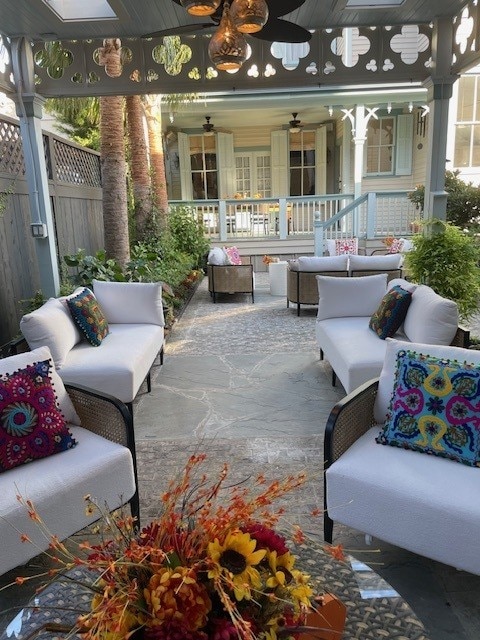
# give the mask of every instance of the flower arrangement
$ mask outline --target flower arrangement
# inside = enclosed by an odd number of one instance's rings
[[[279,262],[279,258],[270,256],[268,255],[264,255],[262,259],[263,264],[267,265],[268,266],[269,264]]]
[[[195,454],[190,457],[181,476],[170,483],[168,490],[162,495],[162,514],[138,532],[134,520],[123,513],[111,514],[90,497],[86,496],[87,509],[92,515],[101,512],[100,543],[82,542],[77,556],[55,537],[51,535],[50,554],[56,561],[50,577],[73,568],[83,567],[92,576],[90,587],[92,591],[91,610],[78,618],[78,631],[85,640],[127,640],[134,634],[148,640],[273,640],[280,638],[298,638],[313,625],[308,618],[315,595],[307,575],[295,567],[295,558],[285,537],[274,530],[285,509],[272,507],[275,501],[304,483],[304,474],[269,483],[260,475],[251,488],[242,483],[227,487],[228,467],[224,465],[218,478],[210,482],[200,469],[206,458],[205,454]],[[293,527],[292,544],[304,542],[304,535],[298,527]],[[41,527],[43,522],[29,501],[23,501]],[[340,547],[331,547],[332,555],[341,556]],[[315,628],[315,638],[328,638]]]

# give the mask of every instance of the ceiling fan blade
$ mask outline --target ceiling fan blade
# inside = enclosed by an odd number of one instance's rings
[[[303,5],[306,0],[266,0],[269,8],[269,15],[273,17],[279,17],[287,14],[295,10]]]
[[[143,35],[142,38],[148,38],[163,37],[181,35],[189,34],[193,34],[200,31],[208,28],[212,28],[213,24],[211,23],[200,23],[196,24],[181,25],[177,27],[162,30]]]
[[[313,35],[309,31],[294,23],[276,18],[270,19],[269,19],[262,29],[259,32],[248,34],[259,39],[271,42],[275,42],[300,43],[309,41]]]

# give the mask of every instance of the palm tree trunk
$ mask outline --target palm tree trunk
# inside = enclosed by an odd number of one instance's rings
[[[124,140],[124,120],[123,116],[124,100],[122,96],[100,97],[100,154],[102,174],[103,211],[105,249],[108,257],[113,258],[124,268],[130,258],[127,197],[126,176],[126,164]],[[107,75],[115,77],[121,74],[120,41],[115,39],[105,40],[102,55],[102,61],[105,65]]]
[[[145,239],[151,219],[152,209],[151,184],[149,170],[147,146],[144,130],[144,110],[140,96],[136,95],[126,97],[126,105],[129,143],[130,147],[130,169],[134,202],[136,240]]]
[[[161,111],[158,98],[149,96],[145,103],[147,122],[152,178],[152,185],[155,203],[158,210],[160,227],[164,228],[166,223],[166,218],[168,211],[168,201],[166,177],[162,135],[162,128]]]

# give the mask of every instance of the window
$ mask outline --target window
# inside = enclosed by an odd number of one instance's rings
[[[479,94],[479,76],[469,75],[459,78],[457,114],[457,123],[455,127],[455,140],[454,163],[454,167],[469,167],[480,166],[480,121]]]
[[[235,154],[236,177],[236,192],[241,194],[245,197],[255,197],[253,196],[267,197],[271,197],[271,178],[270,155],[266,155],[261,152],[253,152],[251,153],[239,153]]]
[[[377,119],[371,119],[368,124],[367,131],[366,152],[366,175],[393,174],[394,143],[395,137],[395,119],[392,117],[380,117]]]
[[[200,135],[189,137],[193,193],[193,199],[218,199],[218,185],[216,147],[216,140],[215,136],[208,136]]]
[[[290,151],[289,157],[290,161],[290,196],[315,195],[315,131],[301,131],[297,133],[289,133]]]

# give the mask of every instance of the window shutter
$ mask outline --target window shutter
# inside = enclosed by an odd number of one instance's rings
[[[413,114],[405,114],[397,116],[396,152],[396,162],[395,175],[410,175],[412,171],[413,131]]]
[[[315,140],[316,144],[315,155],[315,159],[316,165],[315,170],[316,174],[315,179],[315,190],[316,194],[326,194],[327,168],[327,126],[322,126],[316,130],[316,136]]]
[[[193,199],[193,192],[191,171],[190,150],[189,139],[188,135],[182,132],[178,132],[179,165],[181,190],[181,199],[189,201]]]
[[[289,195],[288,164],[288,131],[285,130],[271,131],[271,164],[272,194],[273,197],[284,197]]]
[[[236,192],[235,175],[236,175],[235,166],[234,149],[233,134],[229,133],[217,132],[217,159],[218,181],[218,192],[219,198],[232,198]]]

